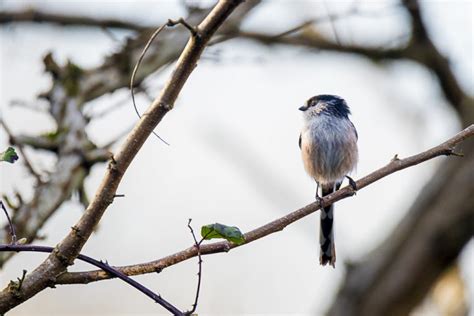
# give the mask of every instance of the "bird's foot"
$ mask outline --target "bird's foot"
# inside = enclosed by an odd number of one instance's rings
[[[357,185],[355,181],[349,176],[346,175],[347,180],[348,178],[349,184],[353,190],[355,194],[355,192],[359,189],[357,189]]]
[[[318,195],[320,194],[316,194],[315,197],[316,202],[321,206],[322,206],[323,199],[321,199],[323,198]]]

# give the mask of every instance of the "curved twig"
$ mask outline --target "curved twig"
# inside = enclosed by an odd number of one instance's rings
[[[135,80],[136,74],[145,55],[148,49],[152,43],[154,39],[158,36],[165,27],[167,27],[169,23],[167,22],[156,29],[149,39],[139,57],[135,65],[131,75],[129,89],[130,87],[131,96],[134,109],[139,119],[142,117],[138,110],[137,106],[136,105],[134,89],[135,84]],[[169,143],[159,136],[156,132],[152,131],[153,134],[160,140],[167,145],[169,145]]]

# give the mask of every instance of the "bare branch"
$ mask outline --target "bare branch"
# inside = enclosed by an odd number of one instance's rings
[[[53,85],[49,91],[42,93],[39,97],[45,99],[49,104],[47,109],[55,121],[58,129],[47,134],[38,136],[15,135],[15,141],[19,144],[53,152],[58,158],[57,168],[49,176],[48,182],[36,188],[32,199],[21,204],[12,219],[20,235],[26,237],[30,243],[37,237],[37,232],[63,202],[69,199],[71,192],[80,189],[80,185],[94,163],[106,161],[110,157],[106,150],[114,141],[101,148],[96,148],[84,131],[90,118],[84,113],[84,105],[89,101],[120,88],[128,87],[132,66],[137,59],[143,47],[151,34],[152,30],[146,29],[134,38],[127,40],[120,51],[108,57],[101,66],[91,69],[82,69],[70,62],[63,66],[57,64],[50,53],[44,59],[46,71],[53,75]],[[138,83],[152,73],[168,65],[178,58],[189,36],[189,30],[182,28],[177,28],[171,31],[166,29],[150,48],[137,75]],[[222,30],[236,29],[247,15],[261,1],[253,0],[245,3],[232,14],[223,25]],[[192,26],[203,20],[209,10],[195,10],[186,19]],[[0,266],[15,253],[2,253],[0,257]],[[8,230],[0,229],[0,241],[8,235]],[[76,122],[73,128],[69,128],[69,122]],[[63,84],[67,80],[68,88]]]
[[[474,231],[474,163],[474,137],[458,145],[457,150],[461,150],[465,154],[465,158],[445,159],[434,172],[433,177],[422,187],[416,199],[393,231],[371,252],[361,255],[359,260],[347,264],[346,274],[331,306],[326,314],[332,316],[359,315],[379,315],[394,316],[407,315],[425,299],[427,294],[443,273],[455,264],[466,245],[472,238]]]
[[[11,243],[14,244],[16,243],[17,239],[15,228],[11,220],[7,210],[4,204],[3,205],[3,201],[0,201],[0,208],[3,210],[6,217],[8,221],[9,229],[10,227],[11,239]]]
[[[44,150],[55,152],[59,151],[59,144],[57,141],[47,137],[43,136],[16,135],[15,138],[15,143],[23,146],[27,146],[31,147],[35,149]]]
[[[53,131],[43,136],[33,137],[14,136],[14,141],[19,145],[36,145],[53,151],[57,156],[57,161],[55,169],[49,176],[47,181],[39,182],[35,189],[31,199],[21,204],[12,217],[18,236],[25,238],[30,242],[36,238],[39,230],[64,201],[68,200],[73,192],[79,189],[85,177],[89,173],[91,164],[109,159],[109,155],[107,151],[96,146],[88,137],[86,130],[88,120],[82,111],[83,107],[82,99],[78,94],[77,84],[79,79],[83,74],[82,69],[70,62],[63,66],[58,65],[50,53],[44,57],[45,69],[53,75],[53,85],[47,93],[49,105],[48,112],[55,121],[57,128]],[[0,253],[0,265],[4,264],[14,253]],[[7,229],[0,229],[0,239],[5,241],[8,237]]]
[[[69,233],[60,243],[52,254],[32,272],[25,278],[20,294],[10,292],[8,288],[4,289],[0,294],[0,313],[4,313],[33,296],[47,287],[51,281],[66,270],[67,266],[71,265],[90,236],[107,208],[113,200],[120,182],[128,167],[152,131],[172,108],[177,97],[194,68],[208,42],[220,26],[243,0],[220,0],[204,20],[199,24],[198,29],[199,36],[192,36],[189,40],[179,59],[171,76],[160,95],[152,104],[135,127],[112,160],[95,196],[79,221]],[[73,99],[67,102],[78,102]]]
[[[162,25],[155,30],[146,44],[137,61],[132,72],[129,89],[130,87],[131,96],[134,109],[139,119],[141,119],[141,114],[140,114],[136,105],[135,95],[134,91],[135,79],[137,72],[144,57],[148,49],[152,43],[155,38],[159,35],[164,28],[170,25],[171,26],[170,22],[169,22]],[[167,145],[169,145],[169,143],[167,142],[159,136],[156,132],[152,131],[153,134],[160,140]]]
[[[77,259],[86,262],[99,268],[106,273],[127,283],[136,289],[152,299],[157,303],[169,311],[174,315],[186,315],[159,295],[155,293],[140,283],[132,279],[107,263],[82,254],[78,254]],[[31,245],[21,245],[11,244],[9,245],[0,245],[0,252],[8,251],[21,252],[32,252],[53,253],[56,249],[52,247]],[[26,271],[24,269],[24,273],[19,286],[14,290],[20,294],[21,286],[25,278]]]
[[[474,134],[474,124],[473,124],[445,142],[424,152],[404,159],[393,159],[385,166],[369,174],[356,182],[356,185],[359,190],[377,181],[390,174],[442,155],[451,155],[454,151],[455,146]],[[217,242],[200,246],[200,251],[203,255],[223,252],[227,252],[234,248],[245,245],[271,234],[282,230],[287,226],[300,219],[319,210],[321,206],[316,201],[302,208],[288,214],[269,223],[255,229],[245,234],[245,243],[239,245],[225,241]],[[151,262],[120,267],[116,268],[128,275],[137,275],[156,272],[173,265],[191,258],[197,256],[198,250],[194,246],[160,259]],[[110,276],[100,271],[89,271],[87,272],[81,272],[65,273],[58,277],[57,284],[70,284],[79,283],[84,284],[110,278]],[[354,192],[351,186],[347,186],[322,199],[322,204],[326,206],[348,197],[352,196]]]
[[[196,236],[192,227],[191,224],[192,219],[190,218],[188,222],[188,228],[189,228],[192,235],[194,241],[194,245],[197,249],[198,265],[198,281],[196,291],[195,299],[191,310],[186,312],[185,314],[188,315],[192,315],[196,310],[198,303],[200,292],[202,276],[202,261],[200,248],[201,242],[205,239],[203,238],[199,243],[197,240]]]
[[[110,19],[100,19],[83,16],[50,13],[38,11],[33,9],[29,9],[24,11],[6,11],[0,12],[0,24],[6,24],[22,22],[51,23],[67,26],[84,26],[106,28],[115,28],[139,31],[146,29],[146,27],[135,23],[120,20]]]
[[[408,52],[406,56],[424,65],[428,68],[434,71],[439,81],[443,92],[454,108],[461,114],[461,119],[466,110],[474,106],[474,99],[465,93],[458,82],[450,66],[449,61],[438,49],[434,44],[431,39],[422,17],[421,10],[418,0],[404,0],[403,5],[410,16],[412,21],[412,37],[410,44],[407,48]]]
[[[287,31],[276,35],[266,34],[259,32],[234,31],[234,33],[229,33],[223,36],[226,40],[233,37],[248,39],[268,45],[282,45],[306,47],[312,49],[330,51],[344,53],[351,53],[361,55],[376,61],[385,60],[394,60],[407,59],[412,60],[423,65],[435,73],[446,98],[460,115],[465,127],[471,122],[464,120],[465,115],[474,108],[474,99],[463,91],[450,66],[447,58],[442,55],[430,38],[420,12],[421,10],[417,0],[407,0],[402,3],[412,19],[412,31],[411,38],[407,41],[405,45],[395,48],[371,47],[360,45],[340,45],[323,37],[320,33],[311,28],[313,21],[309,21]],[[295,33],[304,29],[305,32]]]

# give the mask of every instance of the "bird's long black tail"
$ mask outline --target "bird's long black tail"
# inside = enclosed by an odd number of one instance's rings
[[[333,228],[334,220],[334,205],[330,205],[321,209],[320,222],[320,264],[324,266],[328,263],[334,267],[335,267],[336,255],[335,251],[334,232]],[[322,185],[322,195],[323,197],[332,193],[337,190],[340,186],[340,184],[333,185]]]

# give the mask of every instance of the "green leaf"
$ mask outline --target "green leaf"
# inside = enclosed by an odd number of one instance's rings
[[[213,224],[202,226],[201,231],[201,235],[205,240],[216,239],[225,239],[238,245],[239,245],[245,242],[245,239],[239,228],[234,226],[229,226],[222,224],[217,223]]]
[[[5,161],[10,163],[14,163],[19,158],[17,154],[14,149],[15,148],[9,147],[8,147],[6,151],[0,153],[0,161]]]

